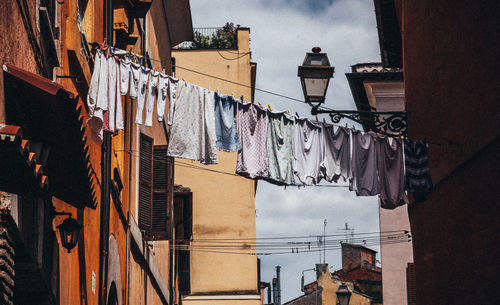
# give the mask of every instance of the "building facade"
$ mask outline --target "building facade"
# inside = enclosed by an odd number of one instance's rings
[[[193,38],[189,1],[107,1],[85,0],[51,1],[13,1],[7,0],[0,3],[0,33],[2,37],[0,56],[3,72],[0,76],[0,179],[1,213],[0,263],[6,271],[0,274],[2,304],[172,304],[173,255],[169,249],[173,223],[173,162],[165,156],[168,134],[163,124],[153,117],[153,126],[145,127],[134,123],[136,103],[127,96],[122,98],[125,129],[112,136],[109,146],[103,146],[96,139],[87,121],[89,115],[86,100],[94,65],[92,47],[88,44],[106,42],[119,48],[142,54],[146,67],[170,73],[171,47]],[[75,219],[82,227],[76,246],[69,251],[63,247],[63,237],[55,231],[68,218]]]
[[[428,140],[429,163],[434,189],[423,202],[415,202],[412,198],[408,208],[414,254],[414,270],[408,274],[415,276],[416,292],[409,296],[409,304],[498,304],[498,298],[490,296],[496,285],[497,257],[499,253],[498,240],[499,220],[498,198],[494,191],[500,187],[500,180],[487,177],[497,177],[500,172],[500,164],[497,159],[500,152],[499,133],[496,128],[500,115],[497,99],[499,78],[493,71],[497,71],[499,64],[497,57],[500,45],[498,35],[489,35],[491,29],[499,27],[498,19],[495,13],[500,9],[498,2],[407,1],[375,0],[375,5],[382,62],[385,68],[402,68],[404,76],[404,96],[407,106],[409,137],[415,140]]]
[[[284,305],[335,305],[339,304],[337,298],[337,292],[342,284],[346,285],[351,294],[349,304],[354,305],[370,305],[375,304],[371,297],[356,290],[354,286],[356,284],[352,281],[342,280],[330,274],[328,264],[316,264],[316,270],[317,279],[315,282],[305,285],[303,290],[305,294],[283,304]]]
[[[346,74],[356,106],[359,111],[365,111],[375,109],[380,112],[405,111],[406,105],[404,97],[403,71],[398,68],[383,68],[381,63],[360,63],[352,66],[352,72]],[[413,263],[413,248],[411,243],[385,243],[380,244],[382,265],[383,265],[382,275],[384,303],[388,305],[407,304],[408,299],[407,269],[409,263]],[[379,206],[379,222],[380,232],[403,231],[411,232],[407,204],[392,210],[384,209]],[[366,132],[372,127],[373,121],[365,120],[363,126]]]
[[[256,305],[261,303],[260,285],[258,276],[257,257],[253,255],[243,255],[205,251],[200,251],[203,241],[213,243],[221,239],[241,240],[233,252],[250,252],[255,250],[252,246],[255,242],[256,233],[255,220],[255,181],[235,175],[237,152],[218,151],[218,165],[202,165],[198,162],[180,159],[176,159],[174,184],[188,187],[192,193],[192,240],[189,244],[192,251],[179,251],[182,264],[180,273],[181,300],[183,304],[227,304]],[[175,59],[175,74],[177,78],[225,94],[248,101],[252,100],[256,65],[252,63],[249,42],[250,29],[246,28],[234,29],[234,38],[236,43],[223,48],[219,46],[191,47],[187,49],[174,49],[172,55]]]

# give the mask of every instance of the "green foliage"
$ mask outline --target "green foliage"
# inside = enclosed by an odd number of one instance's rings
[[[197,31],[194,32],[194,38],[192,47],[195,48],[208,49],[206,48],[217,49],[237,49],[237,29],[239,28],[239,24],[235,26],[231,21],[231,23],[227,22],[222,28],[218,29],[211,35],[203,35],[201,32]]]

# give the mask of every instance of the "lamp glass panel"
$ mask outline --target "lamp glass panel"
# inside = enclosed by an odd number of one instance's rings
[[[320,97],[324,97],[326,88],[328,83],[329,79],[309,78],[304,78],[304,82],[306,90],[306,94],[308,97],[313,96]]]
[[[321,66],[328,66],[329,64],[327,60],[325,55],[321,54],[309,54],[304,64],[304,65]]]

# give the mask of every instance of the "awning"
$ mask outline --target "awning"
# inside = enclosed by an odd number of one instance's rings
[[[49,192],[58,198],[78,208],[90,207],[95,209],[96,203],[95,194],[93,190],[93,179],[86,142],[85,129],[82,125],[81,106],[78,106],[78,96],[66,90],[62,86],[40,76],[8,64],[3,66],[4,70],[5,107],[7,124],[22,127],[23,138],[36,145],[36,153],[45,156],[42,164],[44,168],[44,174],[50,178]]]
[[[18,126],[4,125],[0,125],[0,184],[3,191],[22,195],[33,194],[43,194],[47,192],[48,188],[48,179],[43,170],[43,166],[40,163],[40,156],[31,150],[29,141],[23,138],[22,129]]]

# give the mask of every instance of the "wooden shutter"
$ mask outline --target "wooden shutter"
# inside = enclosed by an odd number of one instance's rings
[[[169,224],[168,197],[169,169],[169,165],[167,161],[167,145],[159,145],[153,147],[153,186],[152,209],[152,238],[157,240],[160,239],[169,239]]]
[[[141,133],[140,138],[140,147],[139,170],[139,201],[138,224],[140,229],[145,231],[146,236],[151,235],[152,229],[152,190],[153,168],[153,139]]]
[[[414,263],[408,263],[407,270],[407,291],[408,305],[417,305],[416,286],[415,271],[415,267]]]
[[[184,295],[189,294],[190,292],[190,251],[188,250],[182,250],[178,251],[178,256],[179,278],[179,292]]]

